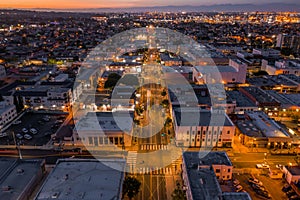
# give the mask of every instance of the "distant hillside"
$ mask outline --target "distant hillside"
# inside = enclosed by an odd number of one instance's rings
[[[55,10],[56,11],[64,11],[85,12],[156,12],[179,12],[183,11],[190,12],[241,12],[266,11],[273,11],[280,12],[285,11],[300,12],[300,4],[282,3],[268,3],[266,4],[221,4],[206,6],[167,6],[145,7],[120,8],[104,8],[82,9],[77,9]],[[47,10],[45,9],[34,9],[37,10]],[[48,11],[53,9],[47,9]]]

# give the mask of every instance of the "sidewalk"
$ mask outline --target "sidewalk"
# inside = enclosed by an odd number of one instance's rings
[[[265,148],[260,148],[252,147],[254,148],[249,148],[240,143],[237,137],[235,135],[234,140],[234,141],[232,145],[233,153],[269,153],[269,150]]]
[[[181,182],[182,181],[180,176],[172,175],[174,176],[165,176],[166,186],[167,199],[170,200],[172,200],[172,194],[174,190],[176,187],[176,183],[177,181]]]

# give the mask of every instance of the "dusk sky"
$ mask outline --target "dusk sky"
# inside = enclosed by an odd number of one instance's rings
[[[104,0],[7,0],[0,3],[0,8],[104,8],[136,7],[160,6],[175,5],[204,5],[221,4],[230,3],[235,4],[252,3],[257,4],[274,2],[289,3],[298,3],[298,0],[271,0],[273,1],[265,0],[222,0],[224,1],[216,0],[167,0],[163,1],[159,0],[109,0],[110,1]]]

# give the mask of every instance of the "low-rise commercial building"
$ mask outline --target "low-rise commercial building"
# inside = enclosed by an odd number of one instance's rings
[[[220,77],[222,80],[213,80],[217,83],[221,83],[221,82],[225,84],[230,83],[245,83],[246,79],[247,69],[247,65],[239,60],[240,59],[230,59],[229,61],[229,65],[227,66],[217,66],[213,68],[209,66],[195,66],[193,69],[193,79],[197,84],[201,84],[208,83],[208,80],[212,78],[216,78],[217,79],[219,74],[222,76]]]
[[[299,76],[300,74],[300,65],[299,61],[295,60],[278,60],[280,61],[276,61],[274,65],[266,65],[266,72],[270,75],[288,74],[293,74]]]
[[[98,160],[78,159],[62,159],[57,161],[56,165],[45,181],[35,198],[35,200],[57,199],[57,200],[76,199],[90,200],[91,199],[121,199],[122,195],[122,187],[124,176],[125,161],[121,159],[102,159]]]
[[[233,166],[230,160],[225,152],[185,152],[183,155],[183,173],[182,175],[186,190],[187,198],[189,200],[198,199],[196,200],[217,199],[226,199],[226,197],[223,197],[221,188],[218,181],[225,180],[232,180],[232,170]]]
[[[2,65],[0,65],[0,79],[2,79],[6,78],[6,70],[4,66]]]
[[[247,98],[258,106],[259,110],[263,110],[265,112],[270,116],[278,116],[279,111],[281,106],[280,102],[278,101],[266,92],[260,88],[254,87],[243,87],[239,89]]]
[[[15,118],[17,117],[17,115],[16,106],[14,105],[7,105],[3,104],[1,105],[0,103],[0,130],[6,125],[10,122]]]
[[[273,120],[268,117],[264,112],[260,111],[254,112],[246,111],[244,117],[239,119],[236,123],[237,128],[237,134],[239,137],[241,143],[249,147],[268,147],[270,148],[275,147],[279,147],[283,148],[285,145],[286,147],[291,146],[292,137],[290,138],[289,134],[282,128]]]
[[[133,125],[133,112],[123,111],[117,111],[115,112],[90,112],[76,123],[76,127],[73,132],[73,137],[75,142],[80,141],[87,147],[95,148],[103,146],[115,146],[120,148],[124,145],[125,146],[131,146]]]
[[[10,199],[27,200],[40,182],[43,176],[45,170],[44,167],[44,160],[17,160],[5,159],[1,158],[0,161],[0,189],[1,187],[0,195],[0,199]]]
[[[294,183],[298,183],[300,179],[300,167],[298,166],[284,166],[283,169],[283,173],[284,177],[289,184]]]
[[[251,101],[241,92],[237,90],[233,90],[231,91],[226,91],[227,97],[227,103],[231,103],[233,105],[229,108],[226,109],[229,111],[231,111],[226,113],[230,114],[244,114],[245,111],[258,111],[258,107],[255,103]]]
[[[230,147],[232,144],[235,131],[235,127],[229,118],[224,112],[220,113],[213,113],[209,110],[201,110],[196,107],[183,107],[179,108],[173,107],[173,115],[175,130],[176,143],[178,146],[191,147],[221,147],[226,146]],[[217,119],[220,118],[220,120]]]

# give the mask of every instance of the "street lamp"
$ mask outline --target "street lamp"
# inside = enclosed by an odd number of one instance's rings
[[[264,162],[267,163],[267,153],[264,153]]]

